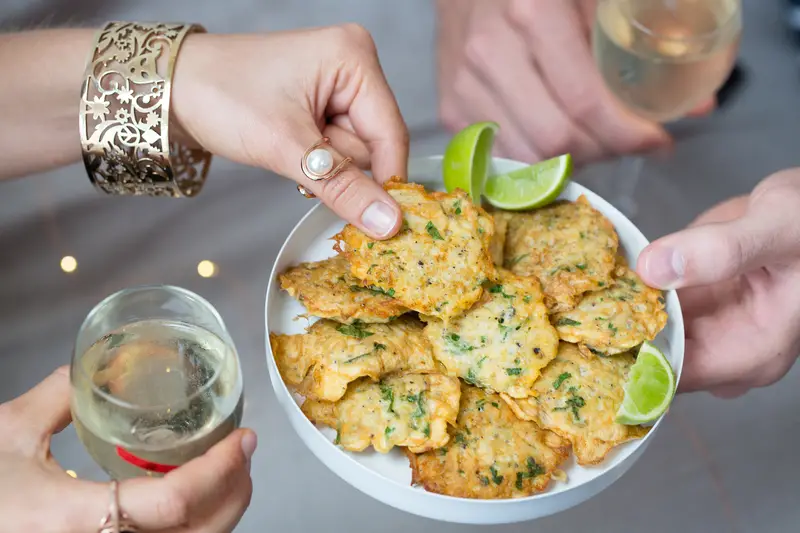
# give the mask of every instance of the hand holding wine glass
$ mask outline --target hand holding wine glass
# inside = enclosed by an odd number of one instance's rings
[[[694,110],[707,108],[733,68],[742,27],[740,0],[598,0],[592,37],[595,61],[608,88],[629,110],[645,119],[665,123],[685,117]],[[634,196],[643,164],[642,158],[627,157],[622,160],[620,172],[615,177],[617,193],[614,200],[627,216],[633,216],[637,209]]]
[[[50,438],[70,423],[70,383],[67,368],[61,368],[25,394],[0,406],[0,432],[5,436],[0,441],[0,513],[3,531],[29,531],[59,533],[83,533],[97,531],[101,518],[107,514],[109,507],[109,485],[73,478],[66,474],[50,453]],[[203,531],[230,532],[236,526],[250,501],[252,487],[249,470],[251,457],[256,447],[255,433],[241,428],[235,431],[204,454],[160,479],[141,478],[120,482],[118,490],[120,506],[142,531],[199,532]]]
[[[439,24],[439,86],[440,114],[445,125],[452,130],[459,130],[471,123],[487,120],[499,122],[501,132],[495,143],[499,154],[530,163],[569,152],[578,165],[626,154],[649,152],[669,145],[671,141],[666,132],[654,121],[637,116],[616,100],[606,86],[592,58],[590,33],[595,13],[595,0],[437,0]]]

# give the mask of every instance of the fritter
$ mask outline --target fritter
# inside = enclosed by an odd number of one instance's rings
[[[350,384],[344,397],[336,402],[308,400],[303,404],[302,410],[312,422],[326,425],[337,430],[336,442],[346,450],[358,452],[367,448],[370,444],[380,453],[386,453],[396,446],[407,447],[411,452],[420,453],[446,445],[449,439],[448,424],[455,424],[459,409],[460,385],[457,379],[438,374],[406,374],[387,377],[377,383],[365,378]]]
[[[539,283],[535,278],[521,277],[501,269],[498,283],[489,285],[487,292],[481,301],[463,315],[448,323],[423,317],[428,323],[424,332],[431,343],[434,355],[446,368],[449,375],[456,376],[471,384],[519,398],[527,397],[541,370],[556,356],[558,347],[558,334],[550,323]]]
[[[289,269],[279,277],[281,287],[305,306],[310,315],[330,319],[347,324],[360,321],[366,323],[384,323],[405,313],[407,309],[382,290],[363,286],[360,281],[353,277],[350,272],[350,266],[345,257],[336,256],[318,262],[302,263]]]
[[[414,484],[422,484],[427,491],[463,498],[493,499],[526,497],[542,491],[548,486],[555,471],[569,456],[569,443],[554,433],[540,428],[534,423],[518,419],[498,395],[463,384],[457,425],[450,428],[451,440],[445,447],[418,455],[409,453]]]
[[[376,381],[393,372],[424,372],[435,371],[438,367],[432,355],[430,344],[423,334],[423,324],[414,317],[404,316],[386,324],[355,324],[345,325],[329,320],[321,320],[312,325],[305,334],[293,335],[277,335],[270,332],[270,341],[277,365],[284,381],[288,386],[307,398],[331,401],[339,400],[345,393],[350,382],[365,376]]]
[[[404,227],[395,237],[381,241],[374,241],[352,225],[348,225],[334,238],[337,242],[335,248],[346,256],[350,263],[352,274],[365,285],[389,294],[410,309],[446,320],[456,316],[470,308],[483,295],[483,283],[496,278],[496,271],[488,248],[495,230],[492,218],[479,207],[475,206],[463,191],[457,190],[453,193],[427,192],[423,186],[390,180],[384,187],[399,204],[404,215]]]
[[[612,448],[627,441],[643,437],[649,429],[639,426],[627,426],[615,422],[616,413],[624,398],[624,386],[629,371],[636,359],[630,354],[622,354],[612,357],[583,357],[575,345],[561,342],[557,358],[547,366],[534,386],[534,396],[521,400],[503,398],[520,418],[531,421],[569,440],[572,444],[578,463],[582,465],[596,464],[602,461]]]
[[[501,211],[494,211],[490,213],[494,222],[494,233],[490,245],[490,251],[494,264],[499,267],[503,267],[505,240],[506,240],[509,218],[508,213]]]
[[[615,278],[607,289],[586,294],[575,309],[554,315],[553,322],[562,340],[579,344],[585,355],[589,356],[593,354],[612,355],[628,351],[646,341],[653,340],[667,323],[667,314],[664,310],[665,302],[661,291],[646,286],[638,275],[625,264],[624,259],[620,259],[615,274]]]
[[[505,246],[505,266],[520,275],[537,277],[542,284],[546,303],[551,312],[563,312],[576,306],[582,293],[601,289],[611,283],[618,246],[618,237],[611,222],[591,206],[584,195],[575,202],[561,201],[531,212],[514,214],[510,218]]]

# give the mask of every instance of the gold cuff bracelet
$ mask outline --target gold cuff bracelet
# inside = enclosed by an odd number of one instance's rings
[[[81,98],[80,131],[84,162],[90,179],[97,188],[109,194],[187,197],[195,196],[203,186],[212,155],[204,150],[191,148],[170,142],[169,131],[171,86],[177,55],[183,40],[189,33],[206,31],[201,26],[183,24],[110,22],[99,32],[87,65]],[[159,58],[163,55],[167,60],[166,73],[159,72]]]

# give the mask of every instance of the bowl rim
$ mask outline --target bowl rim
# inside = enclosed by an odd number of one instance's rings
[[[300,417],[307,428],[312,429],[316,439],[321,439],[320,444],[328,446],[351,466],[377,483],[387,483],[413,497],[427,497],[434,504],[438,501],[451,504],[455,502],[488,509],[510,506],[517,506],[560,499],[581,489],[610,477],[622,469],[614,480],[600,487],[590,498],[604,490],[622,476],[638,460],[667,415],[669,409],[652,424],[651,429],[642,439],[625,442],[631,447],[626,456],[596,476],[559,491],[550,490],[521,498],[491,499],[493,500],[463,498],[430,492],[415,486],[403,484],[380,473],[359,462],[349,453],[334,444],[303,414],[292,393],[280,377],[269,340],[269,322],[270,296],[273,292],[273,285],[277,286],[280,260],[296,233],[303,228],[307,220],[315,215],[318,210],[328,208],[319,202],[308,210],[290,231],[275,258],[270,274],[265,297],[265,343],[267,363],[273,388],[277,390],[276,379],[281,385],[281,390],[274,391],[279,402],[287,409],[291,409],[293,413],[285,413],[296,418]],[[676,379],[676,390],[680,381],[684,362],[685,334],[680,302],[674,290],[664,291],[666,298],[674,301],[675,313],[673,326],[679,329],[680,348],[672,347],[671,361]],[[604,204],[600,211],[607,217],[610,210],[626,221],[639,239],[646,243],[650,242],[636,225],[609,202],[580,183],[570,180],[583,193],[589,192]],[[443,159],[442,155],[412,157],[409,162],[409,170],[416,165],[431,164]],[[522,168],[529,165],[511,159],[492,157],[491,166],[497,162]],[[344,482],[362,490],[345,477]],[[334,468],[327,464],[328,468],[342,477]],[[310,447],[303,436],[299,435],[306,446]],[[507,522],[486,522],[486,524],[498,524]],[[373,498],[383,501],[380,497],[370,494]],[[427,181],[415,181],[427,186]],[[317,455],[315,450],[311,448],[312,454]],[[291,406],[286,405],[287,397]],[[293,426],[295,420],[289,420]]]

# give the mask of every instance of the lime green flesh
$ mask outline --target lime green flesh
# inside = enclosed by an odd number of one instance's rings
[[[499,127],[495,122],[482,122],[471,125],[457,133],[451,140],[445,151],[442,166],[444,184],[447,191],[451,192],[458,188],[468,193],[475,203],[479,204],[490,165],[492,149],[495,135]]]
[[[568,181],[572,171],[572,159],[569,153],[561,156],[540,162],[530,166],[507,173],[493,176],[488,179],[483,192],[490,204],[498,208],[508,210],[524,210],[538,208],[553,202],[559,195]]]
[[[623,402],[617,413],[617,422],[628,425],[636,425],[652,422],[665,413],[669,406],[675,392],[675,376],[670,364],[662,353],[650,343],[645,342],[640,349],[635,363],[631,368],[625,386],[625,394]]]

